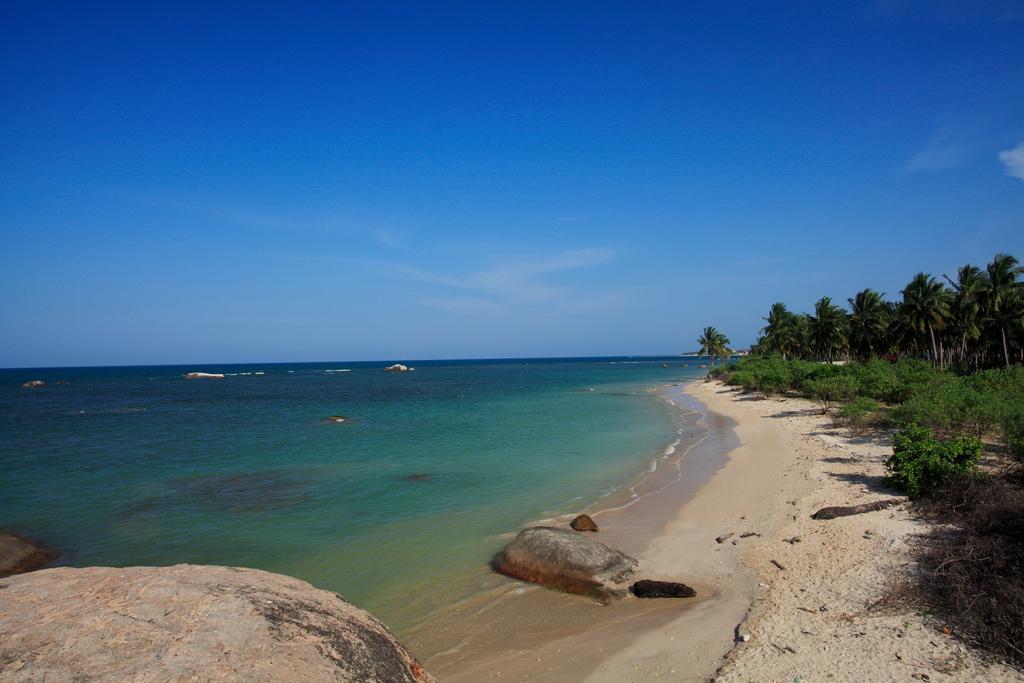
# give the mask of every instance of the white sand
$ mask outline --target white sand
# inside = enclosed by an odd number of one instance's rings
[[[906,506],[827,521],[814,521],[809,516],[820,507],[861,503],[895,495],[883,485],[884,461],[892,451],[888,435],[872,438],[851,438],[846,430],[835,428],[813,403],[797,399],[752,400],[716,383],[691,384],[689,391],[712,410],[733,417],[748,456],[737,454],[737,460],[764,456],[783,463],[782,480],[764,528],[772,530],[751,543],[732,548],[765,588],[758,588],[755,603],[740,631],[751,634],[751,641],[735,647],[715,679],[722,681],[883,681],[916,679],[962,681],[1024,680],[1020,673],[1000,665],[988,665],[950,636],[927,625],[922,617],[912,612],[893,613],[869,608],[881,597],[891,576],[912,566],[906,539],[925,528],[922,522],[911,519]],[[786,456],[770,456],[769,449],[779,447],[790,451]],[[790,544],[781,539],[800,536],[801,542]],[[770,563],[773,558],[787,568],[783,572]],[[772,434],[770,442],[762,439],[766,432]]]
[[[883,461],[892,450],[887,437],[852,440],[813,404],[799,399],[756,400],[715,383],[693,382],[685,390],[708,408],[712,432],[725,432],[731,424],[740,442],[725,462],[697,492],[676,491],[621,513],[605,512],[596,517],[605,538],[639,557],[642,577],[681,580],[699,589],[696,601],[626,599],[607,607],[537,588],[524,588],[520,600],[466,606],[460,613],[472,627],[472,638],[459,637],[457,646],[443,651],[434,643],[424,664],[441,680],[620,681],[889,681],[893,680],[968,681],[1024,680],[1018,672],[999,665],[987,665],[952,637],[930,627],[920,615],[870,609],[885,591],[889,577],[911,565],[906,539],[925,527],[910,518],[905,506],[827,521],[814,521],[809,516],[820,507],[860,503],[896,495],[882,486]],[[686,503],[661,515],[656,506]],[[650,538],[634,548],[629,534]],[[748,642],[734,643],[737,632],[751,636]],[[729,532],[735,535],[719,545],[715,538]]]

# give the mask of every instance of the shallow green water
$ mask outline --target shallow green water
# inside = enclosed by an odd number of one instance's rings
[[[501,536],[541,517],[577,510],[635,478],[676,435],[679,418],[645,389],[704,372],[674,359],[558,359],[554,360],[415,363],[415,373],[386,374],[379,363],[0,371],[0,437],[4,469],[0,500],[0,526],[46,540],[64,552],[60,562],[77,566],[192,563],[229,564],[282,572],[338,592],[402,630],[442,603],[473,592],[480,568],[502,544]],[[233,373],[223,380],[184,380],[181,374],[193,370]],[[29,378],[48,382],[41,390],[19,388]],[[352,419],[341,425],[324,421],[336,413]]]

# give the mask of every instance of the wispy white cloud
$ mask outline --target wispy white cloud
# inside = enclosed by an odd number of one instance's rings
[[[393,249],[401,249],[405,248],[405,245],[401,238],[393,231],[389,229],[376,229],[373,233],[378,242],[379,242],[383,245]]]
[[[392,249],[404,249],[407,245],[399,232],[392,229],[360,224],[332,215],[342,213],[320,210],[319,215],[303,215],[299,212],[289,215],[217,203],[199,201],[189,198],[185,199],[150,196],[118,188],[104,190],[103,194],[118,200],[142,205],[147,207],[195,215],[218,222],[248,229],[270,232],[309,234],[338,233],[373,241]]]
[[[1012,149],[1004,150],[999,153],[999,159],[1005,166],[1007,175],[1024,180],[1024,141]]]
[[[530,260],[514,260],[501,262],[467,274],[451,274],[432,271],[404,264],[388,264],[393,271],[426,284],[467,291],[471,294],[447,295],[443,293],[422,298],[420,302],[433,307],[460,313],[477,313],[497,310],[511,306],[570,299],[575,294],[571,288],[550,282],[547,277],[566,271],[593,267],[609,262],[614,256],[614,252],[606,248],[587,248],[566,251]]]
[[[909,173],[924,172],[935,172],[947,170],[960,166],[968,162],[970,158],[968,150],[961,146],[933,142],[913,155],[904,167],[904,171]]]

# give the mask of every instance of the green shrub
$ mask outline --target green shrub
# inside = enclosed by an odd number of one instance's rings
[[[1004,418],[1003,425],[1004,439],[1011,453],[1019,458],[1024,458],[1024,406],[1020,405],[1007,412]]]
[[[860,433],[872,426],[877,420],[881,405],[876,400],[863,396],[854,398],[840,409],[837,416],[838,421],[844,424],[854,433]]]
[[[838,401],[845,401],[851,399],[855,395],[857,388],[856,380],[852,376],[843,374],[837,374],[819,379],[808,380],[805,384],[805,395],[821,403],[823,412],[827,412],[831,404]]]
[[[858,395],[866,396],[877,401],[889,401],[900,392],[900,385],[897,375],[896,365],[879,359],[873,359],[865,363],[853,363],[848,366],[850,372],[855,378],[858,384]]]
[[[740,369],[732,371],[728,380],[727,383],[732,386],[739,386],[745,389],[753,385],[753,374],[747,370]]]
[[[753,366],[751,370],[756,390],[760,390],[767,394],[783,393],[791,387],[792,377],[788,363],[777,356],[770,356]]]
[[[896,377],[896,383],[890,395],[881,398],[887,402],[892,403],[901,403],[926,390],[934,380],[941,372],[929,363],[918,359],[902,359],[896,363],[895,371]]]
[[[981,453],[981,441],[975,437],[960,435],[947,442],[937,440],[929,429],[916,425],[912,425],[894,435],[893,455],[886,462],[890,484],[914,497],[927,494],[948,481],[952,476],[971,473]]]
[[[948,373],[937,374],[931,381],[926,389],[919,392],[893,411],[893,420],[895,424],[903,426],[915,423],[928,427],[935,431],[949,435],[961,432],[968,432],[980,437],[1000,429],[1006,434],[1007,418],[1015,406],[1024,402],[1024,396],[1018,396],[1014,375],[1005,371],[987,371],[964,377],[957,377]]]

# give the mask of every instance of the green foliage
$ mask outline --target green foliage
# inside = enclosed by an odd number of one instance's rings
[[[836,375],[811,380],[805,383],[806,394],[822,404],[823,410],[827,412],[832,402],[849,400],[855,396],[858,388],[855,378],[848,374],[834,374]]]
[[[1021,412],[1024,405],[1024,368],[989,370],[962,377],[944,373],[935,373],[925,388],[920,388],[911,398],[893,411],[893,422],[898,425],[920,424],[940,433],[949,435],[960,432],[967,432],[980,437],[987,434],[1001,432],[1008,445],[1019,423],[1015,416]]]
[[[916,425],[912,425],[894,435],[894,453],[886,462],[890,484],[914,497],[927,494],[935,490],[955,475],[968,474],[972,472],[981,453],[981,442],[975,437],[959,435],[946,442],[936,439],[929,429]]]
[[[1004,438],[1007,445],[1012,454],[1019,458],[1024,459],[1024,406],[1018,405],[1005,416],[1003,424]]]
[[[900,403],[925,390],[940,372],[934,366],[922,360],[916,359],[903,359],[895,364],[896,383],[892,394],[883,399],[891,403]]]
[[[881,406],[876,400],[865,396],[857,396],[839,410],[837,416],[838,421],[846,425],[852,432],[859,433],[867,429],[876,423]]]

